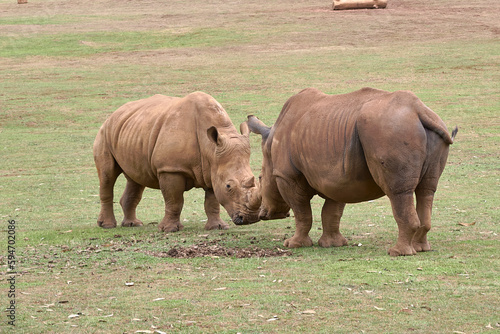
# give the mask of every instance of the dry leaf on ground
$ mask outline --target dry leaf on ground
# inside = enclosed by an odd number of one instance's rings
[[[471,222],[473,223],[458,223],[458,225],[465,226],[469,227],[467,226],[472,226],[476,224],[476,222]]]

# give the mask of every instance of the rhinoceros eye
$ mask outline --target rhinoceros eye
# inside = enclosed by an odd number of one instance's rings
[[[226,180],[226,184],[225,185],[226,191],[231,192],[232,192],[238,187],[234,187],[238,185],[237,184],[233,179],[228,179],[230,180]]]

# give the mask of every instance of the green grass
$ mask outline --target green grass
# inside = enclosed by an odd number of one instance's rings
[[[425,5],[405,0],[390,5],[388,9],[332,12],[324,2],[209,2],[186,4],[183,0],[152,4],[93,2],[40,2],[32,0],[26,5],[0,0],[0,245],[0,272],[7,278],[7,220],[16,219],[17,291],[17,333],[106,333],[157,330],[170,333],[354,333],[478,333],[498,331],[499,258],[498,253],[500,211],[499,182],[499,43],[494,29],[500,8],[491,2],[443,1]],[[156,230],[164,210],[160,191],[147,189],[137,212],[145,227],[104,230],[95,225],[99,209],[98,182],[92,155],[92,144],[99,127],[109,114],[124,103],[158,93],[181,96],[200,89],[212,95],[225,107],[236,126],[254,113],[271,126],[288,97],[310,85],[330,93],[344,93],[366,86],[390,90],[411,90],[440,115],[450,129],[458,124],[459,132],[440,181],[433,208],[433,228],[428,236],[434,251],[403,258],[390,258],[385,252],[396,240],[397,230],[387,198],[347,206],[340,228],[350,246],[331,249],[315,247],[293,250],[289,256],[264,258],[206,257],[175,259],[150,255],[206,242],[237,249],[282,247],[283,240],[294,233],[293,218],[218,231],[204,232],[203,190],[186,192],[182,232],[165,235]],[[321,199],[313,199],[314,223],[310,234],[315,243],[321,235],[320,225]],[[252,167],[256,175],[261,165],[260,139],[252,135]],[[3,281],[0,290],[2,306],[7,304],[7,282]],[[124,187],[123,176],[115,188],[116,203]],[[2,313],[0,332],[10,331]],[[118,203],[115,208],[118,221],[122,220]]]
[[[139,51],[173,48],[191,48],[223,45],[235,40],[244,40],[245,36],[240,35],[225,29],[197,29],[186,33],[173,33],[158,31],[138,32],[130,31],[108,32],[91,32],[75,34],[39,35],[31,37],[24,36],[19,38],[5,37],[0,40],[0,56],[20,58],[31,56],[64,57],[87,56],[101,53]]]
[[[68,16],[60,15],[56,16],[46,15],[40,15],[38,16],[28,16],[24,17],[20,16],[8,17],[2,17],[0,20],[0,25],[6,26],[11,25],[17,26],[26,25],[35,26],[54,25],[58,24],[58,25],[87,20],[91,17],[82,17],[78,18],[74,16]]]

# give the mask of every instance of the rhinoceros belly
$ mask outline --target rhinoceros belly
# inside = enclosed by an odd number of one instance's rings
[[[307,180],[310,184],[318,193],[322,197],[332,199],[339,202],[350,203],[356,203],[375,199],[384,196],[383,192],[377,184],[373,180],[358,180],[360,181],[334,178],[324,178],[319,180]]]
[[[310,186],[323,197],[329,198],[340,202],[351,203],[361,202],[378,198],[384,195],[384,193],[374,180],[369,170],[362,153],[355,150],[341,154],[325,147],[323,151],[319,150],[312,154],[302,152],[300,159],[302,161],[296,163],[300,167],[300,171],[305,177]]]

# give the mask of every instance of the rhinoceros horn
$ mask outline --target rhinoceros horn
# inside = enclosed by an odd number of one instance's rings
[[[242,128],[243,124],[246,124],[246,126],[250,131],[254,133],[259,134],[262,136],[263,141],[265,141],[269,135],[271,128],[272,127],[269,127],[254,115],[249,115],[246,122],[242,123],[242,125],[240,125],[240,129]]]

